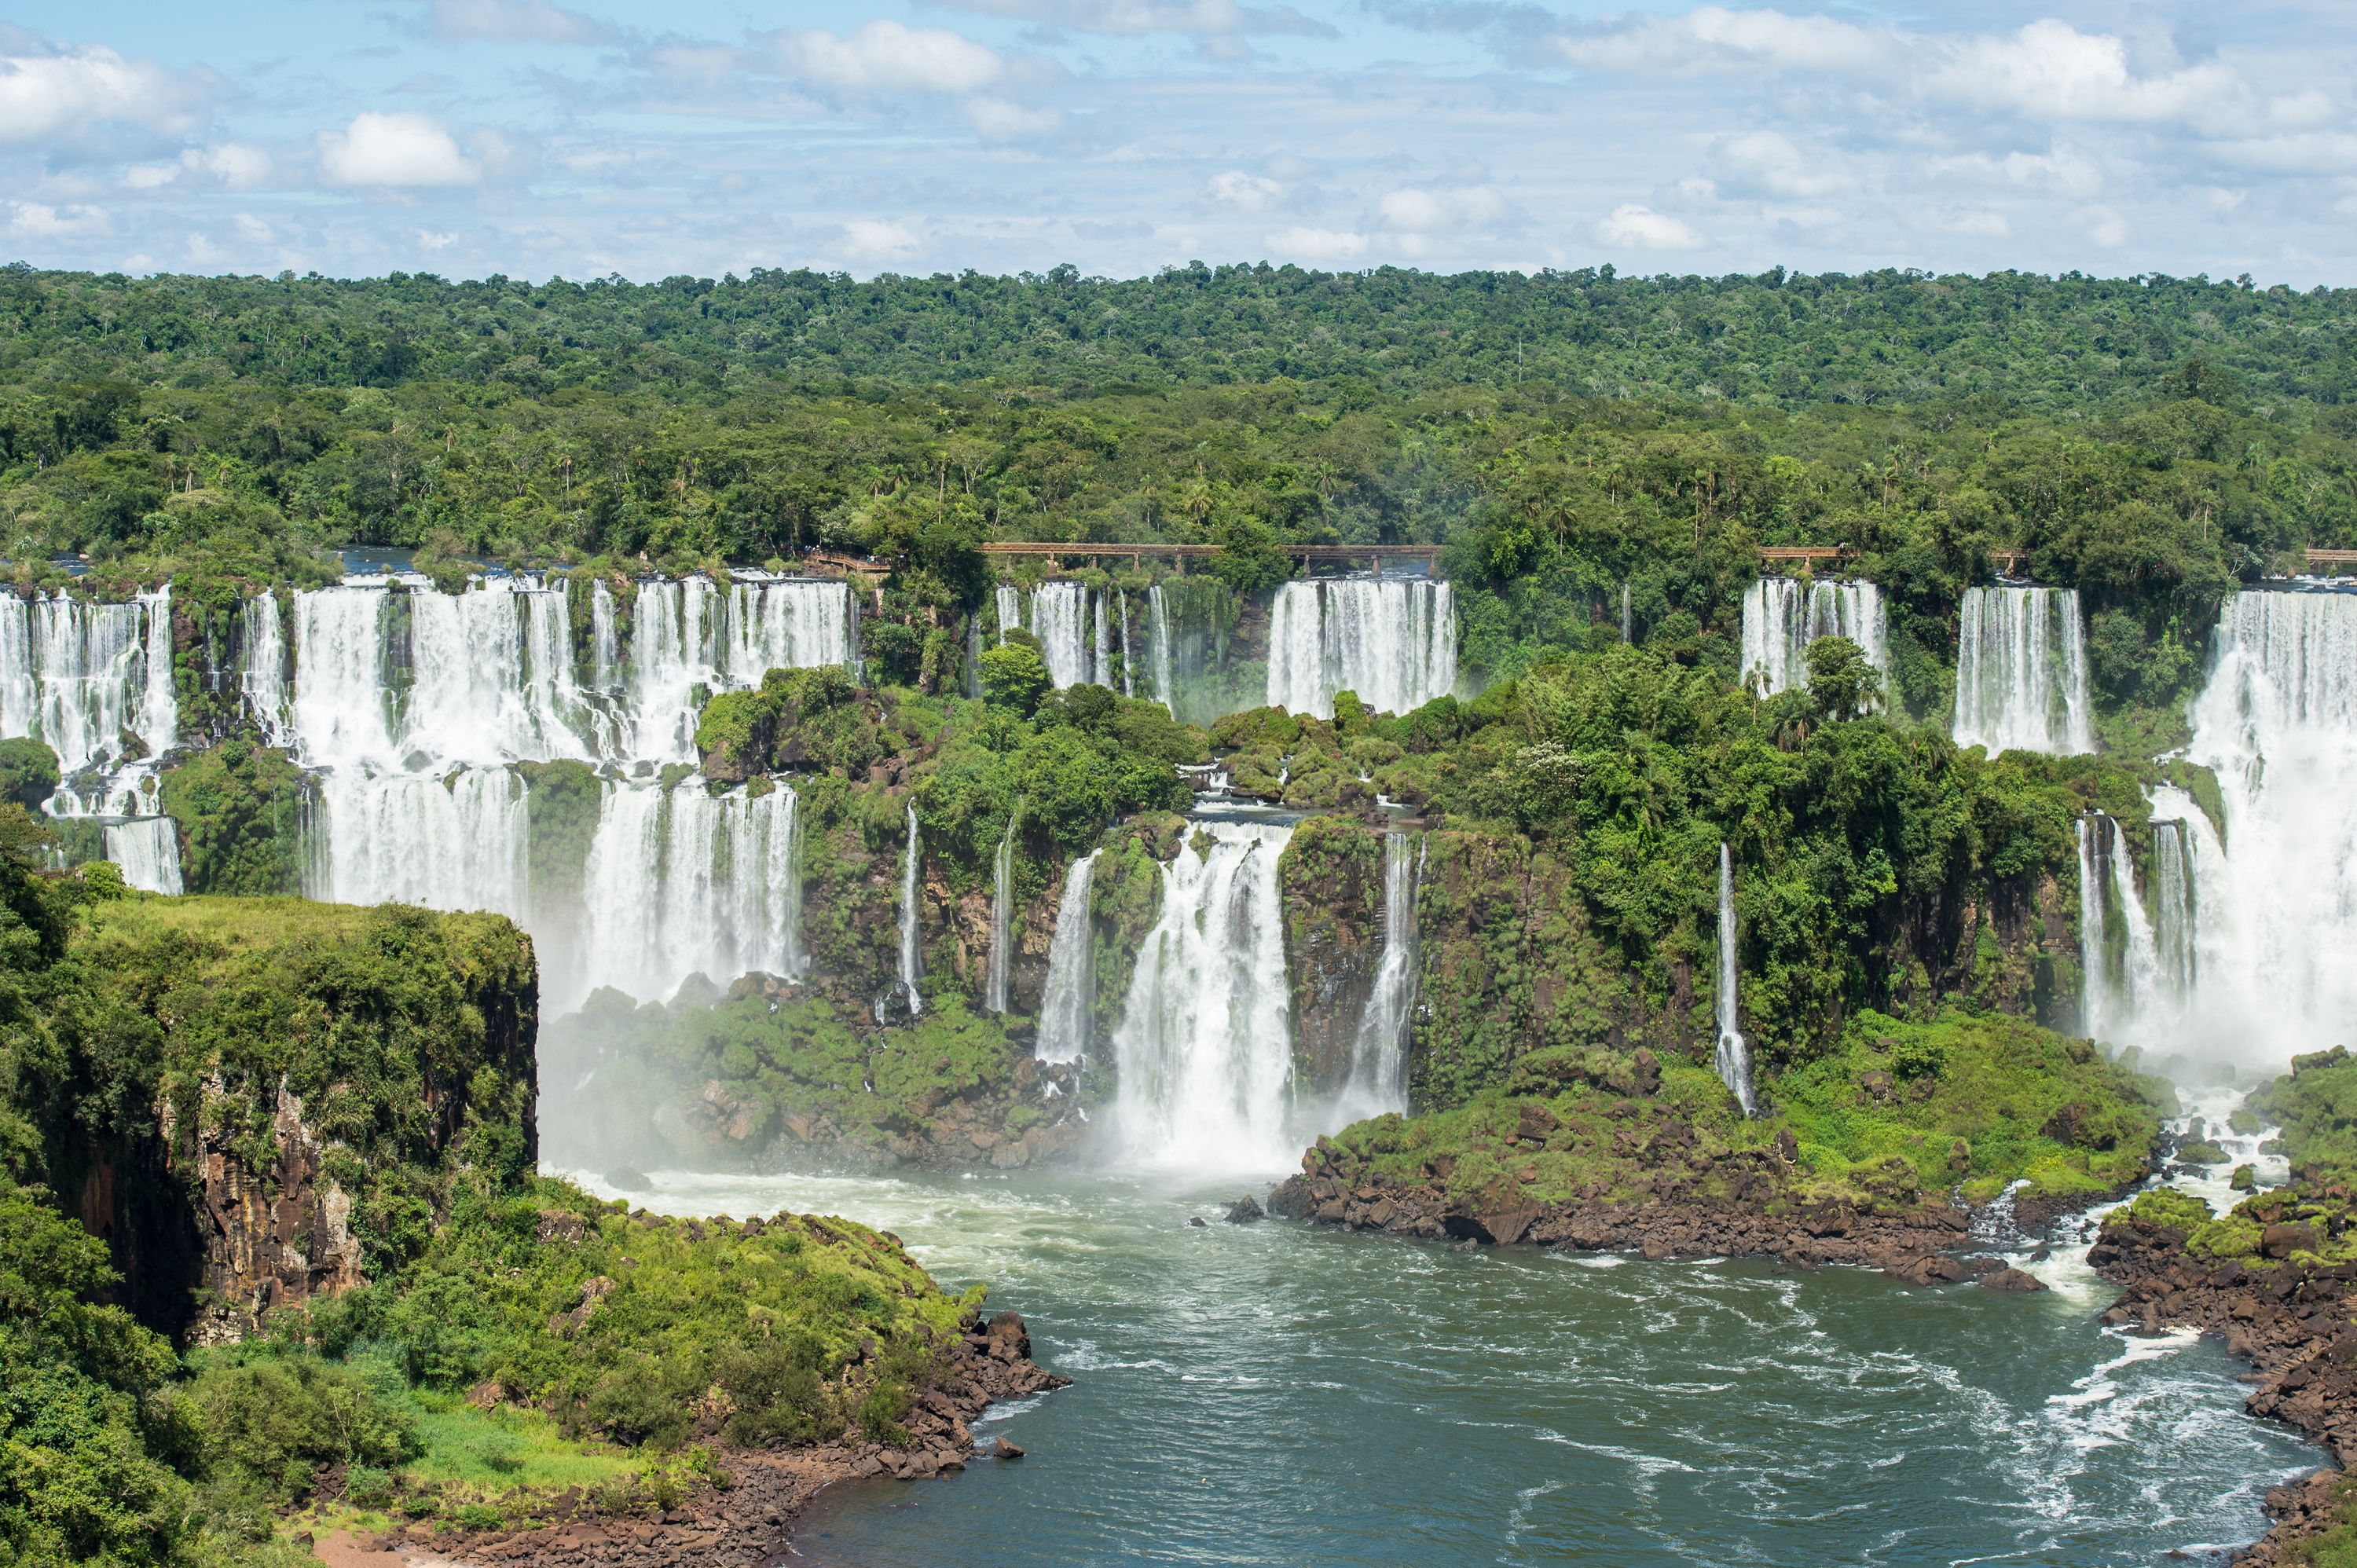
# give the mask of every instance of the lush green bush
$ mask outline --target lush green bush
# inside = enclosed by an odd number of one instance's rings
[[[214,1472],[254,1482],[283,1506],[308,1494],[319,1471],[328,1466],[359,1465],[386,1471],[421,1454],[413,1423],[403,1412],[384,1404],[364,1376],[305,1354],[276,1356],[266,1346],[256,1353],[222,1356],[205,1368],[190,1384],[189,1394],[201,1418],[208,1460]]]
[[[57,754],[44,742],[28,736],[0,740],[0,796],[36,811],[56,791],[60,776]]]
[[[302,830],[307,781],[285,753],[258,746],[248,736],[234,736],[163,775],[162,809],[178,822],[187,852],[183,858],[183,882],[188,893],[254,896],[299,894],[303,889]]]

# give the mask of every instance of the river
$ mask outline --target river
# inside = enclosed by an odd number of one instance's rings
[[[945,1287],[988,1281],[994,1306],[1024,1313],[1040,1364],[1077,1380],[1071,1388],[991,1412],[975,1434],[1017,1441],[1029,1455],[934,1483],[865,1482],[834,1488],[802,1523],[795,1546],[809,1563],[865,1568],[1183,1562],[1225,1563],[2146,1563],[2172,1550],[2202,1559],[2261,1533],[2260,1493],[2319,1459],[2289,1433],[2243,1415],[2235,1366],[2213,1339],[2129,1339],[2093,1321],[2114,1293],[2080,1262],[2084,1242],[2030,1266],[2054,1288],[2028,1297],[1963,1287],[1910,1291],[1861,1270],[1780,1274],[1767,1261],[1659,1262],[1505,1248],[1471,1253],[1273,1220],[1232,1227],[1220,1217],[1240,1185],[1200,1190],[1158,1176],[798,1178],[655,1173],[647,1208],[682,1215],[836,1212],[895,1231]]]

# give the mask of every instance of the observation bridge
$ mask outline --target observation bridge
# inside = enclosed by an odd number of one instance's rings
[[[1086,559],[1092,568],[1101,568],[1103,560],[1128,558],[1132,570],[1140,568],[1146,556],[1172,560],[1178,575],[1184,575],[1188,559],[1206,559],[1221,553],[1216,545],[1074,542],[990,542],[974,547],[984,555],[1047,557],[1051,572],[1061,572],[1063,558]],[[1293,545],[1276,546],[1281,553],[1306,564],[1315,562],[1364,563],[1379,573],[1383,562],[1392,559],[1423,559],[1428,573],[1436,571],[1441,545]]]

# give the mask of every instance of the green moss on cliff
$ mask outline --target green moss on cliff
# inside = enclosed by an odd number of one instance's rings
[[[1587,1199],[1624,1202],[1669,1197],[1785,1206],[1834,1202],[1866,1209],[1902,1209],[1953,1187],[1980,1202],[2023,1180],[2032,1196],[2072,1197],[2110,1191],[2143,1174],[2168,1089],[2102,1061],[2090,1048],[2020,1021],[1951,1015],[1916,1026],[1869,1014],[1854,1020],[1835,1053],[1762,1084],[1763,1115],[1749,1121],[1709,1069],[1566,1047],[1534,1054],[1517,1069],[1512,1092],[1486,1091],[1458,1109],[1414,1118],[1379,1117],[1323,1141],[1348,1176],[1369,1174],[1405,1183],[1437,1178],[1450,1194],[1488,1209]]]
[[[2280,1124],[2284,1150],[2298,1178],[2312,1183],[2350,1183],[2357,1178],[2357,1058],[2339,1045],[2330,1050],[2292,1058],[2292,1071],[2248,1095],[2246,1107]]]
[[[261,747],[241,735],[223,741],[162,777],[162,809],[178,822],[185,851],[182,861],[184,886],[188,893],[243,896],[291,895],[302,891],[302,827],[305,820],[307,784],[302,773],[283,752]]]

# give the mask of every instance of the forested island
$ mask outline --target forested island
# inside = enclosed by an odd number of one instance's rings
[[[2107,1324],[2216,1328],[2266,1380],[2252,1409],[2357,1444],[2342,1353],[2356,1068],[2319,1048],[2339,993],[2219,961],[2222,932],[2332,945],[2300,891],[2342,848],[2313,811],[2356,714],[2357,603],[2329,580],[2357,536],[2356,295],[2167,278],[1460,275],[1192,267],[1138,280],[786,274],[654,284],[96,276],[0,269],[0,494],[9,515],[0,655],[0,873],[8,1026],[0,1038],[0,1541],[17,1562],[289,1560],[332,1529],[512,1559],[752,1552],[828,1479],[962,1467],[989,1405],[1051,1387],[1018,1317],[945,1287],[858,1215],[666,1218],[634,1201],[653,1171],[1042,1180],[1098,1168],[1240,1172],[1237,1208],[1412,1242],[1877,1265],[1905,1288],[2041,1289],[2028,1255],[2055,1219],[2118,1200],[2090,1262],[2129,1289]],[[2335,1483],[2284,1496],[2268,1552],[2346,1551]],[[2156,1183],[2231,1170],[2234,1211]],[[2222,1043],[2261,995],[2263,1047]]]

